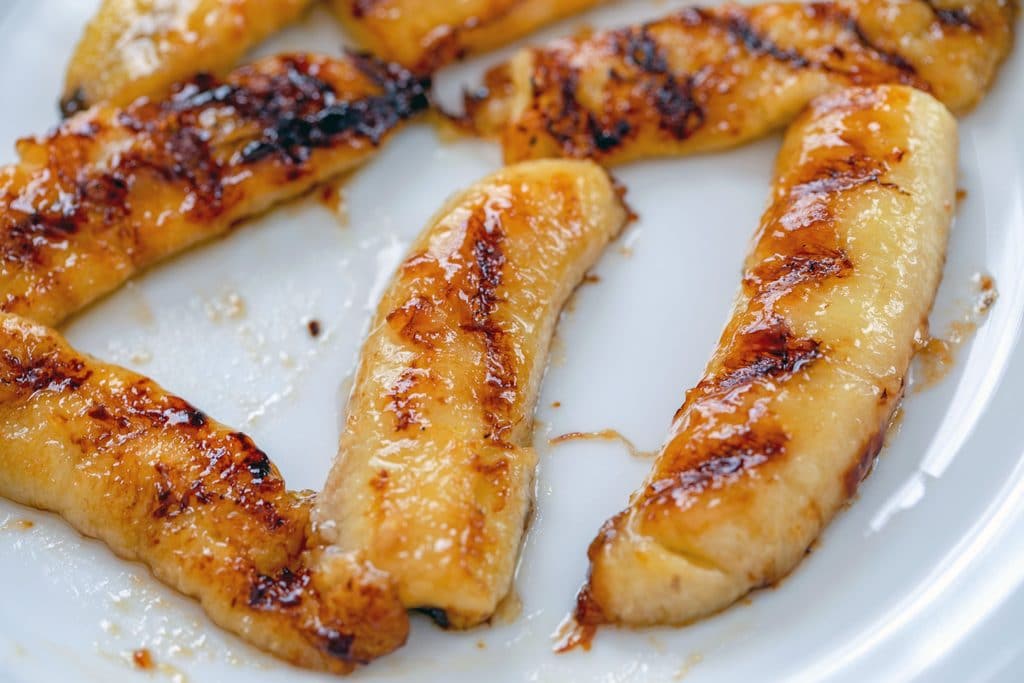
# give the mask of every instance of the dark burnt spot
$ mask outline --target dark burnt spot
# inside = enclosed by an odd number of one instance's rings
[[[620,50],[631,63],[646,72],[656,74],[662,74],[668,72],[668,65],[660,47],[654,39],[647,26],[643,26],[638,29],[626,29],[620,34],[622,38]]]
[[[629,135],[632,129],[628,121],[621,120],[611,125],[614,126],[610,129],[601,125],[594,116],[590,113],[590,127],[593,131],[592,135],[595,148],[603,152],[611,150],[621,145]]]
[[[253,478],[257,482],[262,482],[271,473],[272,469],[271,462],[265,453],[252,454],[247,460],[246,466]]]
[[[184,401],[175,397],[171,404],[177,404],[157,412],[154,422],[165,424],[169,426],[176,426],[183,425],[195,428],[204,427],[207,423],[207,418],[203,412],[195,408]]]
[[[694,80],[692,75],[678,76],[669,73],[653,94],[654,105],[659,115],[659,126],[679,140],[687,139],[705,124],[705,113],[694,97]]]
[[[156,503],[152,516],[156,519],[161,519],[179,514],[188,507],[187,497],[180,497],[175,494],[178,488],[171,474],[170,468],[162,462],[158,462],[153,465],[155,474],[154,481],[154,488]]]
[[[797,338],[781,318],[775,318],[766,324],[761,323],[741,331],[734,339],[730,347],[732,351],[723,362],[723,368],[721,374],[701,384],[718,389],[727,389],[762,379],[785,380],[792,376],[821,356],[820,345],[816,340]]]
[[[971,5],[953,8],[940,7],[934,0],[922,0],[931,10],[940,23],[945,26],[975,31],[979,30],[979,27],[971,18],[967,8]]]
[[[296,607],[301,604],[310,581],[310,572],[305,569],[295,572],[288,568],[283,568],[277,576],[271,576],[260,574],[255,577],[251,585],[248,601],[249,607],[261,611],[274,611]]]
[[[60,100],[59,107],[60,112],[63,117],[67,118],[79,112],[86,110],[89,106],[83,88],[78,87]]]
[[[0,355],[4,362],[3,375],[0,381],[3,385],[14,386],[22,390],[30,392],[48,391],[57,393],[78,390],[93,374],[81,358],[67,358],[54,354],[50,354],[24,359],[16,355],[10,349],[4,349]]]
[[[336,144],[339,137],[348,136],[365,139],[377,146],[386,133],[403,121],[428,108],[429,78],[417,76],[395,65],[386,63],[366,55],[351,54],[359,69],[382,90],[382,94],[351,101],[338,101],[330,85],[304,72],[294,64],[290,65],[283,78],[273,79],[257,97],[252,97],[250,89],[226,92],[225,96],[231,105],[263,124],[263,135],[242,148],[241,158],[244,163],[253,163],[271,155],[299,164],[305,161],[313,149]]]
[[[89,410],[88,414],[92,419],[100,421],[106,421],[112,418],[106,406],[102,405],[97,405]]]
[[[352,651],[355,640],[355,635],[344,633],[333,628],[321,627],[317,631],[318,635],[324,642],[324,649],[330,656],[346,662],[354,662]]]
[[[415,608],[415,611],[427,616],[438,626],[443,629],[449,629],[451,625],[446,611],[442,608],[430,607]]]

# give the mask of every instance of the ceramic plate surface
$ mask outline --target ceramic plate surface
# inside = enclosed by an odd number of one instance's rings
[[[781,584],[690,628],[600,632],[590,653],[552,654],[550,636],[567,612],[586,571],[585,548],[602,521],[622,507],[651,464],[616,443],[590,441],[548,446],[549,438],[572,431],[619,430],[644,451],[658,448],[686,389],[696,382],[726,319],[746,248],[766,202],[778,137],[723,154],[635,164],[617,171],[640,218],[607,252],[596,269],[600,281],[580,289],[562,319],[541,397],[535,443],[541,454],[536,510],[516,580],[523,612],[514,620],[462,634],[444,633],[417,616],[408,646],[353,676],[356,681],[579,681],[1024,680],[1024,348],[1021,343],[1024,273],[1024,50],[1015,50],[986,101],[961,124],[960,184],[968,194],[960,205],[932,326],[937,335],[970,312],[978,293],[976,274],[993,276],[1000,296],[941,382],[909,390],[904,417],[854,504],[837,518],[801,566]],[[310,196],[242,226],[227,238],[173,259],[94,306],[63,329],[77,348],[145,373],[222,421],[250,433],[278,464],[293,488],[319,488],[332,460],[357,351],[382,288],[410,242],[446,197],[500,166],[497,147],[477,140],[441,141],[427,124],[410,126],[343,186],[348,222]],[[58,518],[0,500],[0,681],[334,681],[284,665],[213,626],[193,602],[160,585],[143,566],[119,560],[99,542],[82,538]],[[43,132],[57,121],[55,107],[66,61],[97,0],[0,0],[0,161],[11,162],[16,137]],[[338,53],[346,38],[320,7],[258,52],[302,48]],[[622,2],[542,32],[533,41],[568,32],[581,25],[609,26],[664,14],[682,2]],[[440,97],[449,102],[509,49],[451,69],[439,77]],[[129,653],[145,646],[159,665],[154,674],[135,671]],[[313,340],[305,324],[315,317],[325,332]]]

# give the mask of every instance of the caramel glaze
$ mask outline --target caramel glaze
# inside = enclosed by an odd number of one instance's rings
[[[714,150],[741,144],[789,123],[814,96],[848,86],[890,83],[911,85],[931,92],[953,110],[964,111],[981,97],[1010,46],[1016,5],[1012,0],[949,0],[933,4],[920,0],[838,0],[834,2],[788,3],[689,9],[645,24],[557,41],[545,47],[526,50],[488,74],[483,88],[466,96],[466,120],[482,134],[501,136],[507,161],[556,156],[590,158],[610,165],[640,158]]]
[[[726,607],[752,588],[773,583],[795,566],[824,525],[855,492],[882,447],[888,423],[901,397],[917,330],[926,319],[939,281],[954,192],[956,129],[946,109],[926,93],[897,85],[871,89],[854,89],[819,98],[791,128],[779,157],[773,195],[744,269],[742,292],[703,379],[688,393],[650,476],[625,510],[607,522],[589,548],[591,575],[579,598],[575,617],[580,629],[570,634],[562,647],[584,644],[599,623],[684,623]]]
[[[53,325],[117,287],[136,272],[185,248],[222,233],[241,220],[366,160],[398,125],[427,107],[427,82],[399,68],[357,54],[340,59],[303,54],[273,57],[239,69],[222,81],[205,75],[178,86],[170,97],[157,101],[140,100],[125,109],[97,107],[72,118],[45,137],[19,140],[20,163],[0,169],[0,309],[23,315]]]
[[[0,431],[7,436],[0,443],[0,494],[24,504],[57,512],[83,533],[103,540],[120,556],[145,562],[159,579],[200,600],[213,621],[285,660],[308,667],[342,673],[400,646],[407,636],[407,616],[388,577],[353,555],[326,555],[309,528],[312,494],[288,492],[277,468],[249,437],[220,425],[183,400],[169,394],[148,379],[78,354],[53,331],[13,315],[0,314]]]
[[[338,455],[314,516],[322,533],[342,549],[366,549],[368,559],[394,577],[405,606],[423,611],[443,626],[463,628],[487,621],[508,592],[530,504],[536,455],[532,447],[532,413],[554,326],[564,302],[609,241],[621,229],[628,216],[617,189],[603,170],[589,162],[546,161],[513,166],[481,181],[448,204],[419,237],[384,294],[361,355]]]
[[[187,79],[197,72],[220,72],[231,68],[250,48],[300,15],[312,0],[200,0],[155,2],[151,0],[102,0],[96,13],[88,23],[69,63],[60,105],[64,116],[70,116],[101,102],[123,107],[140,97],[163,97],[174,83]]]
[[[363,46],[386,59],[400,63],[420,73],[429,73],[465,56],[499,47],[547,24],[596,6],[606,0],[441,0],[425,3],[420,0],[331,0],[335,12],[343,24]]]

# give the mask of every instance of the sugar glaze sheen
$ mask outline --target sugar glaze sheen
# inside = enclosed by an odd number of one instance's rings
[[[618,172],[641,219],[623,235],[633,254],[626,259],[614,244],[597,268],[602,282],[583,288],[558,332],[567,360],[548,369],[540,401],[538,506],[515,583],[525,605],[518,621],[464,634],[440,633],[427,619],[415,618],[408,647],[359,674],[366,680],[418,680],[436,666],[454,680],[589,680],[609,674],[619,681],[668,680],[687,668],[686,681],[749,679],[768,672],[795,679],[834,675],[837,681],[932,670],[943,651],[942,674],[963,677],[975,661],[1012,662],[1016,573],[1011,534],[1017,521],[1018,365],[1007,365],[1017,342],[1023,258],[1016,238],[1020,217],[1013,198],[1023,179],[1012,146],[1020,95],[1003,86],[1024,78],[1016,51],[985,102],[962,122],[960,185],[970,191],[958,214],[932,328],[941,332],[973,294],[972,273],[991,273],[1002,295],[946,380],[908,399],[904,426],[858,494],[857,504],[840,515],[812,554],[779,590],[755,593],[751,602],[687,629],[602,632],[589,654],[550,655],[550,635],[568,611],[585,570],[585,547],[603,520],[617,511],[651,466],[611,443],[567,443],[549,451],[544,439],[573,431],[618,429],[645,451],[658,448],[684,388],[695,384],[722,329],[752,230],[764,208],[777,139],[722,155],[623,167]],[[179,258],[81,316],[65,329],[74,345],[106,359],[112,342],[149,349],[153,357],[142,371],[230,425],[243,425],[251,396],[270,396],[287,382],[277,353],[303,354],[312,346],[304,321],[319,318],[332,335],[290,397],[275,405],[251,430],[294,488],[319,487],[337,446],[340,379],[349,371],[371,314],[377,275],[387,277],[442,198],[499,168],[494,146],[467,142],[441,146],[427,129],[413,125],[349,183],[350,227],[339,231],[334,217],[314,203],[292,205],[221,242]],[[4,631],[0,651],[15,680],[77,676],[99,681],[140,679],[129,663],[96,654],[149,647],[155,662],[172,663],[191,680],[322,680],[271,661],[211,625],[193,605],[49,517],[4,503],[2,513],[35,520],[34,528],[0,533],[2,571],[10,584],[0,621],[18,628]],[[53,106],[69,50],[90,8],[84,3],[18,3],[3,16],[3,55],[27,66],[0,74],[5,88],[19,92],[25,104],[0,115],[8,162],[15,137],[56,122]],[[322,10],[264,50],[288,47],[335,52],[341,38]],[[682,2],[623,2],[580,19],[600,29],[662,16]],[[211,321],[189,302],[221,291],[227,278],[248,304],[245,321]],[[131,587],[127,567],[162,597],[147,613],[144,600],[114,608],[110,595]],[[153,645],[161,628],[190,630],[197,621],[208,639],[191,654],[175,653],[173,636]],[[472,85],[489,57],[441,75]],[[140,296],[156,314],[151,322],[141,321],[135,312]],[[103,619],[119,624],[121,636],[109,635],[100,624]],[[923,639],[950,649],[911,648]],[[541,37],[567,33],[578,25],[571,22]]]

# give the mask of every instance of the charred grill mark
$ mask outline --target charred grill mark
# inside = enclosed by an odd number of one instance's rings
[[[796,338],[780,316],[765,325],[759,325],[744,330],[735,343],[735,352],[725,359],[722,373],[709,382],[717,390],[731,388],[765,378],[784,381],[821,356],[820,344],[817,340]]]
[[[925,90],[930,90],[927,84],[916,76],[916,69],[899,53],[885,50],[870,40],[856,18],[839,10],[835,5],[822,4],[826,8],[827,16],[841,23],[863,49],[876,56],[883,62],[899,70],[900,75],[896,82],[912,85]],[[855,83],[862,83],[858,74],[851,74]]]
[[[689,447],[694,451],[689,456],[693,465],[669,476],[653,482],[645,489],[643,497],[646,505],[679,507],[686,505],[692,495],[697,495],[707,490],[721,487],[736,478],[785,453],[788,436],[767,418],[753,423],[744,425],[724,438],[705,432],[702,439],[697,440]]]
[[[282,97],[271,87],[267,97],[257,99],[260,109],[250,109],[254,118],[262,118],[264,126],[262,139],[251,142],[240,152],[243,162],[252,163],[274,153],[295,163],[303,163],[314,148],[332,145],[339,136],[349,135],[368,140],[376,146],[385,134],[401,122],[428,108],[429,78],[415,76],[397,66],[383,63],[363,55],[352,55],[359,69],[385,93],[368,97],[353,101],[336,101],[333,88],[319,80],[292,69],[287,74],[288,84],[299,85],[298,90],[310,102],[322,102],[323,106],[304,114],[294,114],[293,98]]]
[[[843,196],[872,184],[891,192],[905,192],[897,185],[884,181],[890,169],[888,157],[869,153],[857,139],[844,139],[842,145],[833,143],[824,157],[809,155],[803,165],[788,171],[788,177],[778,181],[775,200],[764,216],[758,243],[743,282],[748,302],[723,344],[716,371],[705,378],[689,396],[676,417],[680,428],[665,451],[662,477],[649,485],[640,498],[649,515],[658,515],[660,506],[686,506],[696,495],[711,487],[717,487],[784,454],[788,436],[769,410],[757,402],[764,392],[795,377],[827,354],[828,350],[819,340],[795,334],[780,303],[793,294],[852,273],[855,266],[840,241],[835,218]],[[818,114],[843,117],[882,105],[876,98],[839,95],[818,103]],[[846,489],[851,492],[867,472],[882,443],[881,436],[866,445],[863,458],[845,478]]]
[[[867,65],[877,61],[897,69],[896,81],[925,87],[924,83],[916,78],[916,69],[901,55],[883,49],[870,40],[855,17],[834,3],[828,2],[812,2],[805,6],[805,11],[817,21],[838,26],[841,30],[840,37],[832,44],[832,54],[838,59],[839,64],[809,58],[795,47],[782,47],[757,30],[750,22],[751,11],[732,7],[724,13],[706,10],[688,10],[699,16],[701,21],[716,26],[727,34],[735,42],[743,46],[750,55],[765,56],[798,70],[820,70],[844,76],[854,83],[892,80],[885,77],[879,78],[872,69],[857,64],[859,60],[841,47],[842,42],[853,42],[855,48],[864,54],[862,61]],[[843,68],[845,62],[851,62],[847,68]]]
[[[503,271],[506,261],[502,246],[504,236],[498,211],[488,205],[479,207],[466,219],[465,232],[457,252],[444,257],[450,265],[442,266],[436,256],[420,253],[408,258],[400,269],[401,277],[417,285],[406,301],[386,315],[385,320],[391,330],[405,341],[419,349],[420,353],[388,388],[385,410],[394,413],[396,432],[413,426],[426,427],[429,423],[420,407],[425,395],[419,387],[432,379],[431,363],[439,348],[456,340],[459,331],[479,336],[483,346],[483,387],[478,396],[488,429],[483,437],[500,443],[513,424],[509,415],[517,396],[516,362],[511,340],[493,316],[502,300],[497,293],[503,282]]]
[[[725,30],[732,40],[744,46],[748,53],[757,56],[767,56],[779,62],[788,64],[795,69],[803,69],[811,66],[811,62],[794,48],[784,49],[756,30],[749,22],[748,17],[734,11],[727,14],[724,18],[720,15],[704,12],[700,13],[704,20],[712,22]]]
[[[294,572],[285,566],[276,576],[270,576],[263,574],[256,575],[252,581],[247,605],[258,611],[274,611],[298,607],[302,602],[306,594],[311,578],[309,570],[304,568]]]
[[[49,354],[27,359],[21,358],[6,348],[0,353],[4,366],[0,384],[9,388],[16,388],[31,395],[39,391],[62,392],[75,392],[92,376],[92,372],[80,358],[63,358],[56,354]]]
[[[533,113],[551,140],[569,157],[603,157],[617,150],[639,134],[644,125],[655,125],[676,140],[686,140],[706,126],[708,105],[720,99],[735,77],[731,72],[735,54],[691,72],[672,70],[655,30],[674,27],[697,39],[715,40],[715,33],[729,41],[738,51],[753,58],[767,58],[795,71],[817,71],[827,73],[847,84],[905,83],[928,91],[929,85],[918,76],[915,67],[899,53],[887,50],[872,41],[852,14],[832,2],[815,2],[801,8],[826,35],[836,32],[829,44],[804,49],[775,42],[756,25],[757,11],[743,8],[709,9],[689,8],[660,21],[605,33],[583,40],[597,51],[604,50],[619,58],[609,66],[602,94],[605,104],[593,111],[579,101],[581,70],[587,66],[574,67],[572,57],[581,42],[562,42],[548,50],[535,50],[532,78]],[[480,111],[480,103],[467,98],[468,112]]]
[[[648,26],[644,25],[637,29],[625,29],[618,34],[619,45],[618,52],[624,56],[635,66],[643,71],[653,74],[663,74],[669,71],[668,64],[659,46],[651,34]]]
[[[518,384],[515,369],[515,359],[504,330],[492,317],[500,301],[497,292],[503,281],[503,271],[506,261],[502,248],[504,234],[500,221],[482,216],[478,211],[470,219],[467,236],[471,241],[472,267],[467,275],[466,290],[469,306],[469,320],[462,325],[462,329],[479,334],[483,337],[485,351],[486,391],[482,398],[485,419],[490,428],[485,438],[501,442],[512,425],[508,417],[510,407],[514,404]]]
[[[788,288],[801,282],[818,281],[833,277],[842,277],[852,271],[853,265],[849,258],[843,250],[819,245],[808,244],[795,253],[783,254],[767,258],[746,273],[743,283],[748,290],[759,291],[767,282],[774,282]],[[815,216],[812,220],[828,220],[827,212]]]
[[[935,16],[942,25],[974,31],[980,30],[980,28],[971,18],[969,13],[964,7],[952,8],[945,8],[941,7],[933,0],[922,0],[931,10]]]
[[[160,101],[141,100],[117,113],[114,122],[131,136],[130,143],[106,168],[89,160],[93,145],[101,143],[102,122],[72,119],[41,143],[47,147],[48,163],[30,179],[43,181],[43,193],[30,181],[0,197],[0,259],[36,269],[48,268],[47,255],[82,233],[110,234],[113,244],[123,247],[122,259],[146,252],[131,220],[133,189],[146,180],[173,187],[182,204],[178,210],[194,221],[210,221],[238,202],[241,194],[224,180],[238,168],[270,158],[287,167],[290,181],[307,171],[306,163],[314,150],[364,141],[375,146],[397,124],[426,109],[429,80],[366,56],[349,55],[351,62],[380,93],[352,101],[343,100],[331,85],[317,76],[324,65],[303,56],[283,56],[267,67],[259,65],[238,70],[224,83],[206,74],[180,86],[170,98]],[[228,115],[234,131],[241,131],[236,139],[220,130],[214,121]]]

